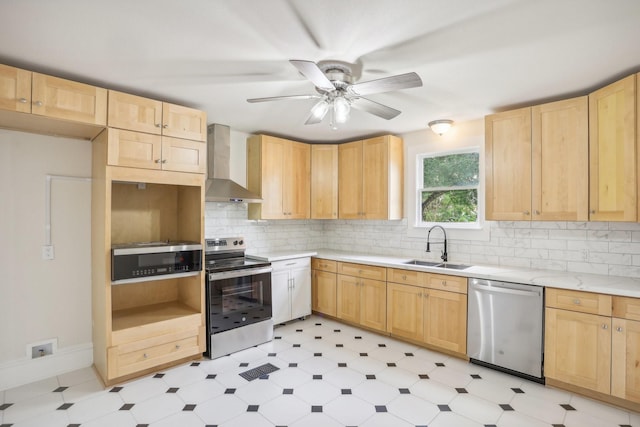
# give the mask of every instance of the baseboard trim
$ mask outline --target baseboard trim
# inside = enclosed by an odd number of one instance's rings
[[[16,387],[33,382],[39,381],[51,377],[75,370],[91,366],[93,363],[93,346],[91,342],[70,347],[58,348],[57,352],[52,355],[34,359],[29,359],[25,358],[7,362],[0,363],[0,391]]]

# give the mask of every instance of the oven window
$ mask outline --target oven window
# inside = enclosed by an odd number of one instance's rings
[[[208,299],[207,304],[207,309],[209,320],[209,333],[217,333],[236,328],[241,326],[266,320],[272,317],[271,296],[271,276],[269,272],[263,274],[253,275],[235,278],[211,281],[207,286]]]

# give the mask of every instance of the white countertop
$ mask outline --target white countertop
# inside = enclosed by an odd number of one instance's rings
[[[256,254],[246,254],[247,257],[263,261],[269,262],[273,262],[306,257],[312,257],[317,255],[316,251],[289,250],[283,250],[281,251],[274,251]]]
[[[525,269],[514,267],[504,267],[485,265],[474,265],[464,270],[457,270],[404,264],[414,258],[404,258],[376,255],[364,255],[324,249],[319,249],[316,256],[320,258],[346,262],[360,263],[388,267],[475,278],[527,284],[541,286],[600,293],[613,295],[635,297],[640,298],[640,278],[634,278],[548,270]]]

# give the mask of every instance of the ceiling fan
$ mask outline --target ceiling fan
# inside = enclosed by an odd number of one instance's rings
[[[301,95],[294,95],[246,99],[250,103],[284,100],[313,99],[320,100],[313,106],[305,124],[316,124],[321,122],[329,112],[331,128],[337,129],[337,123],[344,123],[348,118],[351,107],[367,112],[387,120],[394,119],[401,111],[365,98],[364,95],[368,95],[421,86],[422,82],[419,76],[413,72],[369,81],[360,83],[356,83],[361,74],[361,66],[342,61],[328,60],[315,63],[311,61],[299,60],[290,60],[291,64],[298,69],[300,73],[315,85],[317,94]]]

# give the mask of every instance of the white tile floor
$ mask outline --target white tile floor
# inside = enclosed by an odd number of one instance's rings
[[[13,389],[0,392],[0,426],[110,426],[218,426],[259,427],[266,426],[315,427],[347,426],[380,427],[424,426],[435,427],[480,427],[493,426],[526,427],[640,427],[640,414],[634,413],[488,369],[418,347],[315,316],[277,327],[274,341],[226,357],[187,364],[104,390],[92,369],[88,368]],[[268,363],[280,369],[250,382],[238,374]]]

